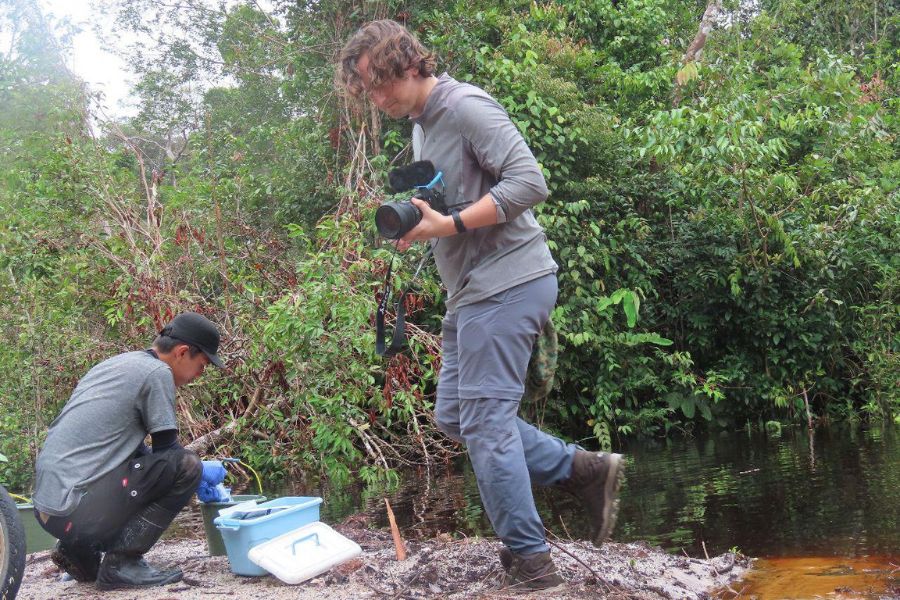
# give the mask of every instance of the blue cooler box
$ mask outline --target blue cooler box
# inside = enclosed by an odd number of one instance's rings
[[[236,505],[221,511],[219,516],[214,519],[214,523],[222,536],[232,572],[238,575],[251,576],[268,575],[267,571],[250,561],[248,557],[249,550],[255,546],[305,525],[319,520],[319,509],[322,499],[318,497],[284,497],[258,504]]]

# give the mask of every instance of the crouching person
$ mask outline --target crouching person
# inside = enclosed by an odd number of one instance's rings
[[[214,324],[197,313],[182,313],[166,326],[148,349],[123,353],[97,364],[80,380],[68,402],[51,426],[36,464],[35,513],[44,528],[59,540],[51,556],[54,563],[79,582],[95,582],[99,589],[164,585],[182,579],[182,569],[158,569],[145,562],[142,556],[153,546],[197,489],[204,469],[197,454],[181,447],[177,439],[176,388],[199,378],[208,363],[223,367],[218,355],[219,334]],[[147,435],[151,436],[152,450],[143,443]]]

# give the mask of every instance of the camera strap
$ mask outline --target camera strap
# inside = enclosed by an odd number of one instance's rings
[[[392,256],[385,278],[383,295],[379,303],[376,315],[376,353],[381,356],[393,356],[402,350],[405,343],[405,310],[404,299],[410,288],[411,283],[401,292],[394,304],[396,318],[390,346],[386,347],[385,342],[385,316],[393,290],[391,280],[395,252]],[[430,249],[423,255],[412,278],[414,281],[428,257],[432,254],[433,248]]]

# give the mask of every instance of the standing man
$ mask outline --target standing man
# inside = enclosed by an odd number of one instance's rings
[[[51,425],[36,465],[35,511],[40,524],[59,541],[50,558],[76,581],[93,582],[101,589],[163,585],[181,580],[181,568],[160,570],[143,561],[143,555],[152,547],[198,487],[204,469],[197,454],[181,447],[177,440],[176,388],[189,383],[202,374],[207,364],[224,366],[217,354],[220,338],[216,326],[200,314],[188,312],[180,314],[160,332],[150,349],[119,354],[96,365],[81,379],[66,405]],[[148,434],[152,440],[152,451],[143,442]]]
[[[412,242],[430,240],[440,276],[448,292],[442,328],[442,366],[437,387],[436,418],[440,429],[467,447],[487,515],[504,546],[500,554],[507,585],[542,590],[564,582],[552,560],[532,494],[531,484],[560,486],[583,500],[591,521],[590,539],[598,546],[608,537],[615,523],[618,491],[625,464],[620,454],[590,453],[540,431],[517,416],[532,347],[557,299],[556,265],[531,208],[546,199],[548,191],[537,161],[503,108],[487,92],[446,75],[435,76],[436,57],[401,25],[389,19],[368,23],[349,40],[341,52],[337,76],[338,85],[354,98],[366,93],[374,104],[391,117],[412,119],[415,160],[430,160],[443,174],[448,215],[437,213],[424,200],[412,199],[424,217],[397,244],[404,251]]]

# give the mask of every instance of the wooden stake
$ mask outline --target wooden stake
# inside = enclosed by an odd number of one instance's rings
[[[399,561],[404,561],[407,557],[405,546],[396,523],[393,511],[387,498],[384,498],[387,510],[388,517],[395,546],[397,559]]]

